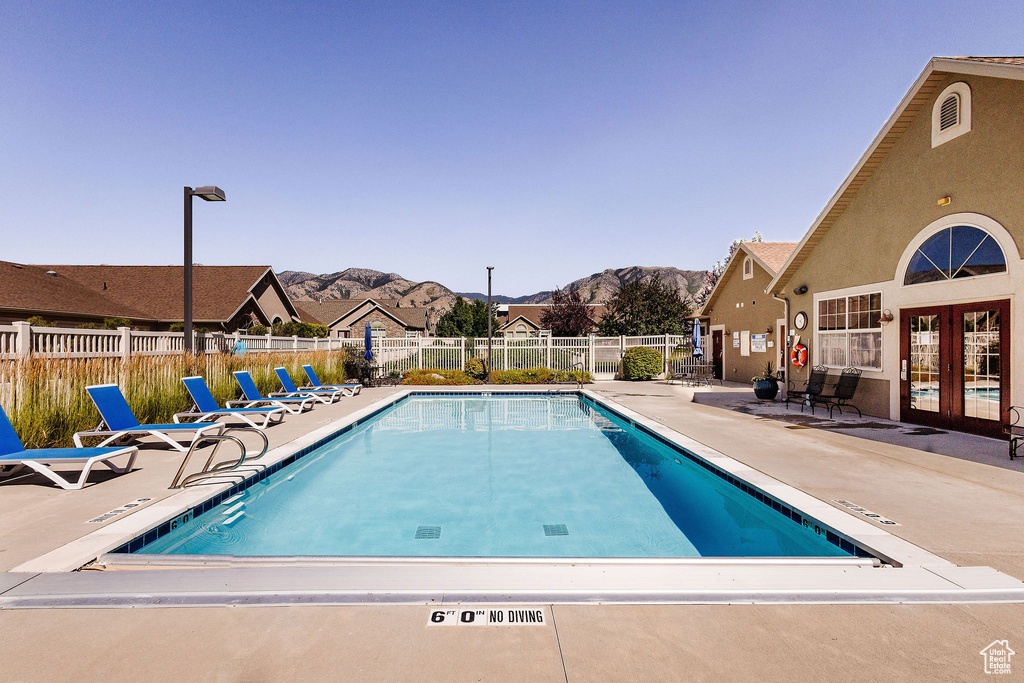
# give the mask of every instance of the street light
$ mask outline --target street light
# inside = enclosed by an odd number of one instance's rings
[[[226,197],[223,190],[215,186],[206,186],[195,188],[184,186],[184,297],[183,348],[186,353],[191,353],[193,349],[193,342],[192,271],[193,267],[192,246],[192,196],[198,196],[206,201],[225,201]]]
[[[487,314],[488,328],[488,355],[487,366],[488,374],[487,383],[492,384],[492,312],[491,295],[491,277],[494,266],[487,266],[488,276]]]

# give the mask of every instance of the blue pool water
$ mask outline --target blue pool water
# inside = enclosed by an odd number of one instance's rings
[[[449,396],[412,396],[141,549],[146,553],[266,555],[538,557],[849,556],[847,552],[781,512],[692,462],[688,457],[591,402],[574,396]]]

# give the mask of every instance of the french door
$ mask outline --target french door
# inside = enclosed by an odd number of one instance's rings
[[[901,417],[903,421],[999,437],[1009,409],[1010,339],[1009,301],[996,301],[901,310],[901,358],[900,363]]]

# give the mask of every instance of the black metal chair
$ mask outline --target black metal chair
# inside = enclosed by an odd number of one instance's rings
[[[863,417],[861,411],[854,405],[848,402],[854,397],[862,372],[858,369],[850,367],[843,370],[837,383],[830,394],[821,393],[814,401],[820,402],[828,407],[830,420],[833,415],[833,410],[838,410],[841,415],[843,407],[852,408],[857,411],[859,417]]]
[[[1021,424],[1021,418],[1024,413],[1024,407],[1018,406],[1011,406],[1009,410],[1011,421],[1003,426],[1003,431],[1009,438],[1009,456],[1012,461],[1017,455],[1017,450],[1020,443],[1024,438],[1024,424]]]
[[[822,394],[827,377],[828,371],[827,367],[823,366],[813,366],[810,375],[805,386],[798,391],[792,388],[787,392],[785,401],[787,409],[791,402],[796,402],[800,403],[802,412],[805,405],[809,405],[812,409],[812,414],[814,414],[814,406],[817,398]]]

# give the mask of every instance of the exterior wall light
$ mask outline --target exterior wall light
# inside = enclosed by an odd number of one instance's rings
[[[894,320],[894,316],[889,309],[885,309],[881,315],[879,319],[880,323],[884,325],[889,323]]]
[[[808,285],[801,285],[793,290],[795,295],[802,295],[807,293],[808,289]]]

